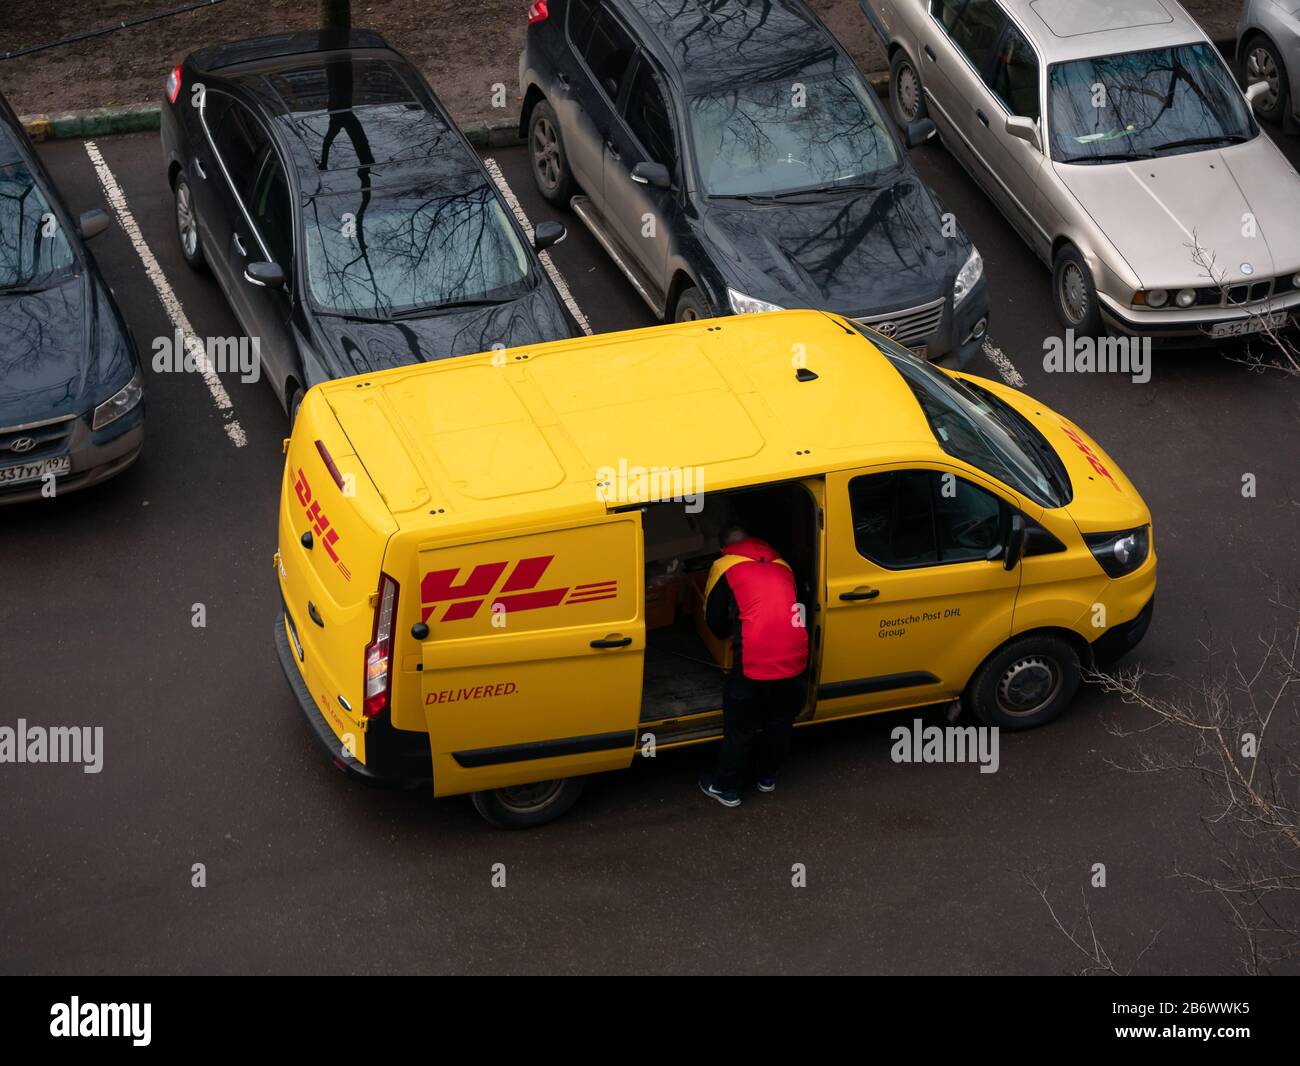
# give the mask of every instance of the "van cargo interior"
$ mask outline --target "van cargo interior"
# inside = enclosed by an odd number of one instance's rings
[[[647,637],[640,722],[657,723],[721,710],[724,672],[730,661],[730,641],[720,641],[709,632],[704,620],[704,592],[711,564],[719,556],[722,533],[735,524],[752,536],[768,542],[789,563],[795,575],[802,603],[811,604],[816,572],[817,532],[816,506],[810,491],[797,482],[755,489],[703,494],[699,513],[690,513],[682,503],[658,503],[642,508],[646,570],[646,611]],[[711,732],[716,732],[716,723],[700,722]]]

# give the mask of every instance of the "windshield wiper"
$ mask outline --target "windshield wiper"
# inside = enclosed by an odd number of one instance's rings
[[[1131,153],[1109,153],[1068,155],[1060,158],[1059,162],[1070,163],[1111,162],[1119,161],[1128,162],[1152,158],[1152,153],[1129,152]]]
[[[1154,151],[1161,151],[1179,148],[1215,144],[1225,142],[1232,144],[1245,143],[1249,138],[1241,134],[1223,134],[1223,135],[1188,138],[1173,141],[1156,146]]]
[[[777,202],[804,196],[822,196],[844,192],[858,192],[878,189],[880,185],[864,182],[845,182],[841,183],[828,183],[820,185],[771,193],[731,194],[711,194],[710,199],[743,200],[756,203],[766,203]]]
[[[505,298],[473,298],[475,299],[454,300],[441,303],[406,309],[402,311],[392,313],[389,318],[394,321],[426,316],[459,309],[500,305],[511,301]]]

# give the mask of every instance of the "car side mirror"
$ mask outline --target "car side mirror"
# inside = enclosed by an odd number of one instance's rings
[[[78,224],[79,232],[83,240],[89,240],[100,234],[110,227],[110,218],[104,210],[99,208],[95,208],[82,213],[79,217]]]
[[[1026,540],[1027,527],[1024,517],[1018,513],[1014,513],[1011,518],[1009,535],[1003,562],[1005,570],[1010,571],[1014,569],[1022,559]]]
[[[255,262],[248,265],[244,273],[244,280],[255,286],[269,288],[279,288],[285,284],[286,278],[284,271],[277,263],[269,262]]]
[[[660,163],[652,162],[640,162],[631,170],[631,178],[636,183],[666,190],[671,184],[671,176],[666,166]]]
[[[1026,117],[1013,115],[1006,118],[1004,129],[1009,136],[1025,141],[1036,149],[1041,151],[1038,127],[1035,121]]]
[[[1245,96],[1248,102],[1253,103],[1260,97],[1268,93],[1269,89],[1269,85],[1267,81],[1258,81],[1249,85],[1245,91]]]
[[[925,143],[936,133],[937,129],[933,121],[928,118],[920,118],[908,124],[905,134],[907,148],[913,148]]]
[[[540,252],[561,242],[567,237],[567,229],[562,223],[552,220],[547,220],[537,224],[534,230],[533,244],[535,251]]]

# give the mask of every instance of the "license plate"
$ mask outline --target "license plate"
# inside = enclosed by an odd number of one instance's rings
[[[7,486],[24,482],[42,480],[51,475],[58,476],[66,475],[71,469],[70,456],[64,455],[27,463],[0,467],[0,486]]]
[[[928,359],[928,345],[919,345],[921,346],[911,347],[910,351],[919,358],[924,359]]]
[[[1211,329],[1211,337],[1217,339],[1243,336],[1265,331],[1280,329],[1287,323],[1288,312],[1278,312],[1265,316],[1259,316],[1241,320],[1216,323]]]

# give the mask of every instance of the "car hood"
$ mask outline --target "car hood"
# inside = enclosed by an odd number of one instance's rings
[[[487,351],[497,346],[512,348],[574,336],[570,321],[558,299],[544,282],[531,293],[506,304],[454,310],[417,319],[374,323],[350,321],[327,315],[316,316],[315,321],[332,377],[339,377]]]
[[[911,174],[879,190],[803,203],[756,204],[713,200],[703,217],[703,228],[729,284],[748,295],[785,307],[808,307],[858,317],[912,307],[948,294],[971,244],[959,228],[956,239],[944,238],[942,215],[928,190]]]
[[[89,271],[72,275],[43,291],[28,294],[0,295],[0,426],[19,425],[85,412],[126,382],[134,368],[134,355],[104,286]]]
[[[1260,280],[1300,269],[1300,178],[1266,135],[1260,134],[1253,141],[1231,147],[1119,164],[1054,165],[1058,175],[1147,288],[1177,288],[1208,284],[1204,269],[1193,261],[1192,245],[1199,243],[1228,281]],[[1253,217],[1256,235],[1249,236],[1248,216]],[[1242,270],[1242,264],[1250,264],[1250,275]]]

